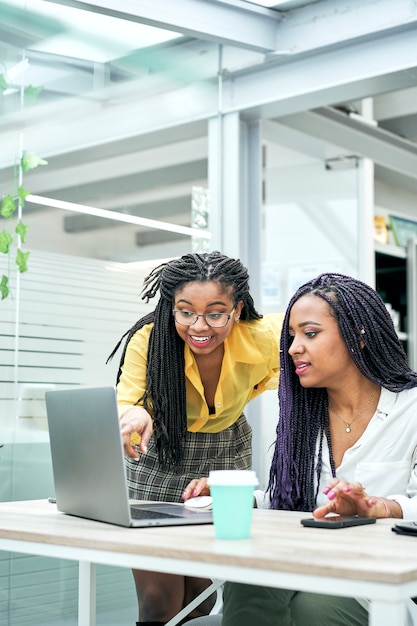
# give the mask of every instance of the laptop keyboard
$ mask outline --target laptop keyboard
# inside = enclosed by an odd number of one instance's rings
[[[145,519],[154,519],[169,518],[173,518],[178,517],[178,515],[170,514],[162,512],[158,512],[147,509],[139,509],[131,506],[131,515],[132,519],[140,520]]]

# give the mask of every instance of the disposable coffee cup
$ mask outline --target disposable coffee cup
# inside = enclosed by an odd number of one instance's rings
[[[245,470],[216,470],[209,473],[208,483],[213,501],[212,506],[215,537],[221,539],[245,539],[250,537],[252,517],[254,505],[254,490],[258,483],[255,471]]]

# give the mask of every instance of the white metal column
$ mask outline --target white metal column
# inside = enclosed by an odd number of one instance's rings
[[[261,302],[261,257],[260,250],[262,199],[262,154],[261,125],[259,120],[244,122],[237,113],[214,117],[209,123],[209,186],[211,199],[210,220],[210,229],[212,234],[211,247],[235,258],[240,258],[249,271],[251,292],[258,310]],[[263,463],[260,419],[261,403],[260,399],[256,399],[244,410],[253,430],[253,467],[258,474]]]
[[[373,242],[374,202],[374,162],[366,157],[359,160],[358,187],[358,260],[358,278],[375,288],[375,254]]]
[[[224,254],[240,258],[250,271],[254,288],[258,286],[260,259],[260,236],[262,193],[262,151],[260,125],[259,121],[247,122],[241,120],[238,112],[212,118],[209,122],[209,147],[208,154],[209,160],[208,173],[211,202],[210,219],[210,228],[212,235],[212,248],[221,250]],[[255,300],[261,292],[254,294]]]
[[[409,240],[407,247],[407,312],[407,349],[409,365],[412,369],[417,370],[417,303],[417,240]]]
[[[376,283],[375,266],[375,254],[373,242],[374,224],[374,162],[368,158],[362,158],[359,162],[358,203],[358,271],[360,279],[375,288]],[[361,101],[361,113],[365,123],[373,123],[373,101],[370,97]]]

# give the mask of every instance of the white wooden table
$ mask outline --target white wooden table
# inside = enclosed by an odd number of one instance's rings
[[[354,597],[367,597],[370,601],[370,626],[401,626],[406,624],[405,600],[417,595],[417,539],[397,535],[390,530],[395,520],[379,520],[373,525],[331,530],[302,527],[299,520],[307,515],[294,512],[254,510],[252,538],[247,540],[216,540],[211,525],[183,527],[128,529],[68,516],[58,512],[55,505],[43,500],[0,503],[0,550],[75,560],[79,562],[79,626],[95,626],[95,564],[103,564],[177,574],[201,576],[209,578]]]

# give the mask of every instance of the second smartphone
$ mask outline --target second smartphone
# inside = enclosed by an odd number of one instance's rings
[[[336,516],[338,515],[326,518],[318,519],[312,518],[302,519],[301,524],[306,527],[329,528],[340,528],[361,525],[372,524],[376,522],[376,518],[374,517],[345,516]]]

